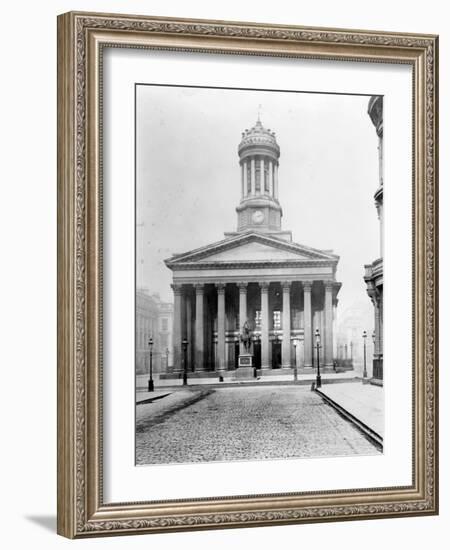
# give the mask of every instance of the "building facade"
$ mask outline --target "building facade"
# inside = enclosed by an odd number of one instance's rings
[[[372,316],[371,305],[368,303],[360,303],[358,302],[340,312],[339,323],[336,336],[337,344],[337,364],[340,368],[344,365],[353,368],[358,375],[363,375],[364,367],[364,347],[365,353],[366,371],[368,372],[368,376],[372,376],[372,368],[374,340],[374,336],[372,324],[367,322],[369,316]],[[362,335],[366,332],[366,338]]]
[[[335,278],[339,257],[329,251],[315,249],[293,242],[292,233],[282,229],[282,207],[278,198],[279,185],[278,174],[280,151],[274,132],[264,128],[259,118],[254,127],[243,132],[238,151],[241,174],[240,183],[241,199],[237,209],[237,230],[225,233],[224,239],[198,249],[175,255],[165,262],[173,274],[174,310],[173,340],[175,372],[183,370],[185,359],[189,371],[202,372],[209,371],[222,376],[238,368],[238,357],[244,350],[241,338],[244,322],[249,327],[251,334],[250,352],[254,358],[256,368],[264,375],[279,369],[290,369],[294,366],[307,369],[315,365],[315,330],[319,329],[321,366],[333,368],[333,321],[340,284]],[[187,343],[185,352],[182,345],[183,340]]]
[[[368,108],[368,113],[371,120],[375,127],[379,141],[378,145],[379,167],[379,186],[374,196],[377,211],[379,220],[380,232],[380,257],[376,259],[370,264],[365,265],[365,274],[364,279],[367,286],[367,291],[374,308],[374,345],[373,368],[373,381],[382,383],[383,377],[383,239],[384,241],[383,232],[384,223],[383,212],[383,96],[372,96],[369,101]]]
[[[151,295],[144,289],[138,289],[136,295],[136,373],[141,374],[148,373],[150,364],[150,352],[149,341],[151,337],[153,342],[152,351],[152,366],[155,374],[166,372],[172,363],[173,356],[172,351],[173,304],[162,301],[157,293]]]

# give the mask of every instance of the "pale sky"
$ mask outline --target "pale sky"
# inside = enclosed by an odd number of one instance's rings
[[[237,222],[236,207],[240,200],[240,170],[237,150],[243,130],[255,124],[260,104],[262,125],[274,131],[281,150],[279,173],[279,200],[283,209],[282,228],[292,231],[294,242],[321,249],[331,249],[340,256],[336,278],[343,283],[338,297],[340,312],[356,304],[367,305],[368,316],[372,311],[363,278],[364,265],[379,257],[379,227],[373,196],[378,186],[378,138],[367,112],[369,97],[347,95],[138,85],[136,97],[137,147],[136,220],[142,226],[137,228],[137,285],[159,293],[162,299],[172,302],[171,272],[162,261],[173,254],[187,251],[223,239],[225,231],[235,231]]]

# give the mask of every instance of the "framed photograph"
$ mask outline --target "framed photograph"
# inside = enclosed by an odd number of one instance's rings
[[[58,533],[71,538],[111,535],[438,514],[437,241],[437,144],[438,89],[437,36],[427,35],[71,12],[58,17]]]

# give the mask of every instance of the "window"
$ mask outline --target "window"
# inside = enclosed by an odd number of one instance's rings
[[[168,331],[168,319],[166,318],[162,318],[161,330],[164,331]]]
[[[269,163],[266,159],[264,162],[264,190],[265,192],[269,192]]]
[[[255,191],[260,193],[261,189],[261,166],[260,159],[256,157],[255,160]]]
[[[255,315],[255,327],[256,329],[260,329],[261,327],[261,312],[260,310],[256,310]]]
[[[168,347],[168,336],[167,334],[163,334],[161,335],[160,336],[160,347],[165,349]]]
[[[251,194],[251,162],[249,161],[246,162],[247,170],[247,194]]]
[[[274,330],[278,330],[281,329],[281,311],[279,310],[274,310],[273,313],[273,328]]]

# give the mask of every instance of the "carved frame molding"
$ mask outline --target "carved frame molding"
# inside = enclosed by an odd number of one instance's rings
[[[437,54],[438,40],[436,36],[282,26],[247,23],[177,19],[72,12],[58,17],[58,533],[73,538],[104,535],[186,530],[200,528],[234,527],[434,514],[438,512],[437,373],[437,79]],[[157,502],[104,504],[102,500],[102,448],[101,415],[102,311],[101,138],[99,88],[102,74],[101,50],[104,46],[146,48],[233,54],[283,56],[374,62],[407,63],[413,65],[415,141],[413,193],[414,209],[413,246],[414,290],[414,466],[412,486],[311,493],[297,493]]]

